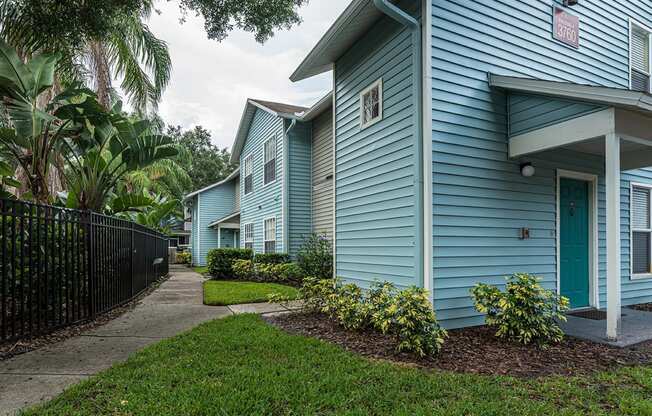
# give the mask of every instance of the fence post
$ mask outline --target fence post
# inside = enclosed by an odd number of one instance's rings
[[[130,221],[130,266],[131,280],[130,278],[131,286],[131,299],[134,295],[134,285],[135,287],[134,281],[135,277],[134,268],[134,249],[135,251],[134,242],[134,223]]]
[[[95,271],[95,266],[96,262],[94,246],[95,240],[94,236],[95,232],[93,224],[93,215],[91,211],[88,210],[83,213],[85,220],[87,230],[86,237],[87,253],[88,257],[87,262],[87,275],[88,297],[88,309],[91,319],[94,319],[96,315],[96,294],[97,289],[95,283],[96,274]]]

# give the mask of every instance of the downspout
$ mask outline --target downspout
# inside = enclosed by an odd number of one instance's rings
[[[425,231],[423,225],[424,220],[423,197],[423,162],[422,158],[423,148],[422,138],[423,132],[422,118],[423,114],[422,86],[423,82],[421,75],[422,67],[422,57],[421,52],[422,46],[421,25],[419,21],[387,0],[373,0],[373,4],[378,10],[407,28],[412,32],[413,77],[413,96],[415,108],[415,121],[416,133],[414,139],[415,190],[416,200],[416,231],[418,236],[415,250],[417,254],[415,264],[422,287],[430,288],[431,284],[426,284],[423,263]]]
[[[289,134],[295,127],[297,123],[297,119],[292,118],[288,127],[284,132],[283,155],[283,175],[282,210],[283,242],[284,252],[289,253],[289,185]]]

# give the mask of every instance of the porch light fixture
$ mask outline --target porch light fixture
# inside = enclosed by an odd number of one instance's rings
[[[520,165],[521,175],[524,177],[533,177],[536,171],[535,168],[532,164],[528,162],[529,163],[524,163]]]
[[[578,4],[579,2],[579,0],[564,0],[564,6],[568,7],[570,6],[574,6]]]

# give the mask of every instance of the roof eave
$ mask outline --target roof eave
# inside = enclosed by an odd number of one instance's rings
[[[182,203],[184,203],[188,200],[199,194],[229,182],[239,176],[239,172],[240,172],[239,168],[235,170],[224,179],[223,180],[200,189],[191,193],[187,195],[183,198]]]

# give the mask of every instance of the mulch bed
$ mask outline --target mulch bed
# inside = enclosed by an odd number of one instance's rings
[[[449,335],[440,354],[433,358],[420,359],[410,354],[394,352],[396,343],[392,337],[369,331],[357,332],[347,331],[325,316],[305,313],[294,313],[265,317],[268,322],[292,334],[309,336],[333,343],[351,351],[373,359],[388,360],[399,364],[464,373],[491,375],[504,375],[522,378],[533,378],[554,375],[584,375],[617,367],[652,363],[652,342],[645,343],[625,349],[615,348],[600,344],[568,337],[562,343],[543,349],[533,346],[523,346],[499,340],[494,335],[495,331],[487,327],[478,327],[449,331]]]
[[[95,320],[86,322],[61,329],[44,336],[7,343],[0,342],[0,361],[6,360],[18,355],[45,347],[45,346],[60,342],[73,337],[81,335],[86,332],[101,326],[109,322],[134,309],[142,299],[150,294],[162,284],[169,276],[161,279],[152,285],[131,301],[102,315],[97,316]]]
[[[646,303],[644,304],[640,304],[636,305],[628,306],[628,308],[641,311],[648,312],[652,312],[652,303]]]

